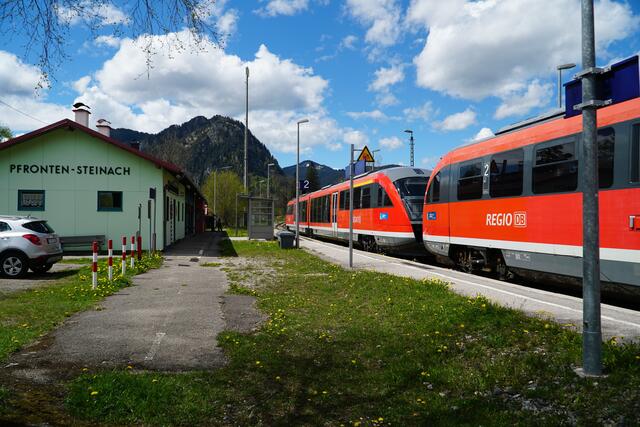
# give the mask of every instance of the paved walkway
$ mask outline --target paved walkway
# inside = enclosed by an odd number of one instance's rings
[[[103,367],[132,365],[137,368],[164,370],[180,370],[209,369],[221,366],[224,362],[222,351],[217,345],[216,337],[227,325],[223,312],[224,294],[227,288],[225,274],[217,268],[203,267],[199,264],[216,261],[218,242],[224,233],[208,233],[184,240],[166,251],[164,266],[133,278],[134,286],[124,289],[100,302],[100,310],[90,310],[73,316],[51,335],[51,345],[34,352],[26,351],[14,362],[20,365],[59,367],[70,364],[74,366],[96,366]],[[240,303],[252,305],[252,301]]]
[[[377,271],[417,279],[440,279],[451,283],[452,290],[460,294],[470,296],[482,295],[501,305],[521,310],[530,315],[549,317],[562,324],[573,324],[580,331],[582,324],[582,299],[574,297],[464,273],[449,269],[361,251],[354,250],[353,260],[355,268]],[[604,340],[614,336],[635,341],[640,340],[640,312],[610,305],[602,304],[602,328]],[[301,237],[300,245],[327,260],[348,268],[348,248],[342,246]]]

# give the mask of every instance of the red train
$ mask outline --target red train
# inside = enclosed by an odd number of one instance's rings
[[[373,251],[379,250],[408,254],[418,252],[425,254],[422,245],[422,211],[424,196],[430,171],[416,168],[402,167],[394,167],[361,175],[354,178],[354,216],[353,221],[354,241],[366,250]],[[349,182],[346,181],[300,197],[300,233],[310,236],[317,235],[348,242],[349,226]],[[295,230],[295,199],[288,203],[285,222],[288,230]]]
[[[578,278],[582,275],[582,197],[579,175],[582,171],[582,116],[566,118],[558,114],[505,132],[489,139],[455,149],[444,156],[433,171],[425,197],[423,216],[423,242],[429,252],[449,259],[466,271],[493,269],[503,279],[509,271],[522,275],[543,273]],[[640,97],[598,110],[599,181],[601,268],[603,282],[640,286]]]

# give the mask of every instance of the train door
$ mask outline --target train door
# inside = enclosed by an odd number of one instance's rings
[[[332,194],[332,207],[331,214],[332,232],[332,236],[337,238],[338,234],[337,216],[338,210],[338,193],[336,192]]]

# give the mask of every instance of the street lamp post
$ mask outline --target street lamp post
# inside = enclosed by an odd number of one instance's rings
[[[300,188],[299,181],[299,168],[300,138],[300,124],[307,123],[310,121],[307,119],[302,119],[297,122],[297,145],[296,168],[296,201],[295,210],[296,238],[296,249],[299,249],[299,192]]]
[[[216,207],[217,193],[217,172],[220,170],[224,170],[232,168],[232,166],[226,166],[216,169],[214,169],[214,193],[213,210],[214,216],[217,215]]]
[[[411,130],[406,130],[403,132],[409,133],[410,135],[410,166],[413,167],[414,165],[414,142],[413,131]]]
[[[246,67],[246,112],[245,121],[244,144],[244,190],[245,194],[248,194],[248,114],[249,104],[248,100],[249,84],[249,67]]]
[[[270,196],[270,167],[274,166],[276,164],[272,163],[269,163],[267,166],[267,184],[266,197],[269,198]]]
[[[574,68],[577,65],[573,63],[566,63],[568,64],[564,64],[557,66],[558,75],[556,76],[558,77],[557,86],[558,94],[557,92],[558,102],[558,109],[562,108],[562,71]]]

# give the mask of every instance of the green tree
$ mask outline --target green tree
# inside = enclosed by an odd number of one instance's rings
[[[235,225],[236,194],[243,193],[243,183],[240,177],[234,171],[219,171],[216,177],[216,187],[214,190],[214,173],[210,174],[206,179],[201,190],[208,202],[209,210],[212,214],[214,211],[214,193],[217,189],[217,195],[215,198],[215,211],[221,218],[224,225],[231,226]],[[239,201],[238,208],[239,215],[245,207],[246,203]]]
[[[10,128],[6,127],[7,126],[0,125],[0,142],[3,142],[8,139],[11,139],[13,136],[11,131]]]
[[[320,189],[320,184],[318,172],[313,164],[309,164],[309,167],[307,167],[306,180],[310,181],[309,182],[309,188],[308,192],[316,191],[316,190]]]

